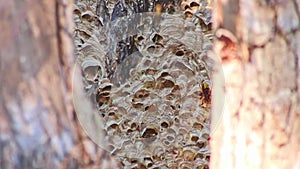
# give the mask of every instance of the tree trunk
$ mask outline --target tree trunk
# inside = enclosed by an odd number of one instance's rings
[[[0,7],[1,14],[0,19],[1,30],[0,39],[0,44],[1,48],[0,53],[0,86],[1,90],[0,105],[0,169],[13,168],[88,168],[92,167],[101,168],[117,168],[114,161],[110,160],[106,153],[90,140],[83,132],[76,118],[72,102],[71,84],[74,65],[72,30],[73,26],[72,7],[73,3],[71,0],[63,1],[50,1],[44,0],[22,1],[15,0],[9,1],[0,0]]]
[[[226,1],[220,0],[215,0],[214,21],[217,39],[215,42],[215,51],[221,57],[225,80],[225,102],[224,106],[223,117],[217,129],[212,135],[211,146],[212,150],[211,165],[212,169],[222,168],[239,169],[263,169],[267,168],[274,169],[295,169],[300,168],[299,162],[300,158],[300,72],[300,28],[299,24],[300,0],[266,1],[230,0]]]

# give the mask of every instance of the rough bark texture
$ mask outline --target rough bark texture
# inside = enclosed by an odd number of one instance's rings
[[[299,24],[300,0],[266,1],[230,0],[226,1],[222,0],[215,1],[214,18],[217,39],[215,43],[215,50],[222,60],[223,69],[225,77],[225,90],[226,96],[223,117],[217,130],[212,135],[211,145],[212,149],[211,168],[252,169],[299,168],[300,152],[300,97],[300,29]]]
[[[22,1],[15,0],[9,1],[0,0],[0,24],[1,26],[0,43],[1,48],[0,53],[0,94],[0,169],[13,168],[89,168],[93,167],[100,168],[118,168],[112,163],[108,165],[110,161],[106,153],[101,150],[92,142],[88,138],[83,132],[77,121],[75,113],[72,105],[71,83],[74,63],[72,35],[73,20],[72,15],[72,0],[62,1],[50,1],[44,0]]]

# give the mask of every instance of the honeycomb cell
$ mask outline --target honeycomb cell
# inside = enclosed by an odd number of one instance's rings
[[[182,154],[182,155],[184,159],[184,160],[189,161],[193,161],[196,155],[196,151],[194,149],[190,148],[184,148]]]
[[[180,169],[193,169],[193,164],[192,163],[187,161],[184,161],[180,163],[179,166]]]
[[[94,82],[96,82],[100,78],[103,68],[101,64],[97,59],[93,58],[89,58],[85,60],[84,60],[81,65],[83,73],[87,81]]]
[[[142,133],[142,137],[144,138],[148,138],[157,136],[158,132],[157,133],[157,129],[148,127],[149,128],[145,128]]]
[[[152,40],[155,44],[156,43],[160,42],[163,38],[162,36],[158,34],[154,34],[153,38],[152,36]]]
[[[178,50],[178,52],[177,50],[175,54],[178,56],[183,56],[184,55],[184,51],[180,50]]]
[[[197,142],[199,140],[199,136],[197,135],[191,135],[191,141],[193,142]]]
[[[142,90],[137,91],[134,96],[134,98],[142,99],[148,97],[149,95],[149,91],[145,89],[140,89]]]
[[[168,128],[169,127],[169,123],[165,121],[161,122],[160,126],[163,128]]]

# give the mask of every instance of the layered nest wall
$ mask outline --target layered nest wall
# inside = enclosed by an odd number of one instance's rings
[[[79,63],[82,68],[83,79],[87,93],[95,103],[104,122],[104,128],[108,149],[120,162],[124,168],[208,168],[210,154],[208,143],[210,126],[209,121],[211,90],[210,72],[212,64],[206,53],[211,49],[210,14],[206,7],[207,1],[187,1],[181,2],[169,1],[144,3],[145,1],[114,2],[110,1],[81,1],[77,0],[74,11],[76,27],[74,34],[74,39]],[[156,11],[171,13],[173,15],[161,14],[158,21],[156,16],[145,14],[138,15],[133,35],[124,36],[124,32],[130,32],[130,17],[119,18],[125,16],[131,16],[138,12]],[[107,26],[108,21],[114,21]]]

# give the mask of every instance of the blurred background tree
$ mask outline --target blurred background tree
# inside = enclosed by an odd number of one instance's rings
[[[212,134],[211,147],[212,154],[211,159],[211,168],[252,169],[252,168],[261,169],[267,168],[280,169],[299,168],[300,152],[300,75],[300,24],[299,26],[300,1],[296,0],[270,1],[260,0],[256,1],[232,0],[224,1],[220,0],[216,0],[214,7],[214,18],[213,22],[216,30],[215,34],[217,38],[214,45],[217,55],[221,57],[225,79],[225,87],[226,97],[224,107],[223,117],[217,130]]]
[[[16,0],[8,1],[0,0],[0,22],[1,28],[0,41],[1,49],[0,53],[1,57],[0,62],[0,86],[1,90],[0,105],[0,169],[17,168],[110,168],[118,168],[107,153],[101,149],[88,138],[79,124],[73,107],[72,98],[72,75],[74,67],[73,41],[72,37],[73,25],[73,1],[69,0],[65,1],[49,1],[45,0],[21,1]]]

